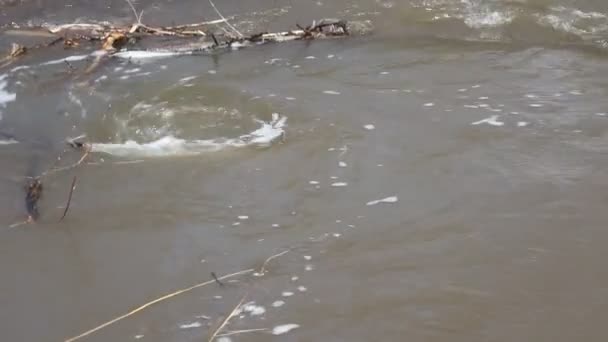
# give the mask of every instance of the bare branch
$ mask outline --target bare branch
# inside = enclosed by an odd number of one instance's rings
[[[221,14],[212,0],[208,0],[211,5],[220,18],[225,21],[226,25],[230,27],[239,37],[244,37],[243,34],[238,31],[234,26],[230,24],[226,18]]]

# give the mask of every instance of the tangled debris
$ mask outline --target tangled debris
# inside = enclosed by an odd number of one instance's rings
[[[129,25],[114,25],[107,23],[81,23],[34,27],[27,29],[11,30],[11,34],[46,37],[51,39],[48,43],[27,47],[15,44],[6,56],[0,60],[0,67],[7,66],[30,51],[53,45],[62,41],[64,48],[75,48],[88,43],[96,44],[103,53],[97,54],[98,58],[93,62],[94,66],[87,68],[87,73],[95,69],[103,57],[132,57],[134,52],[162,52],[173,55],[196,54],[202,54],[228,48],[236,48],[267,43],[275,43],[296,40],[308,40],[347,36],[350,32],[347,21],[336,19],[322,19],[304,27],[296,24],[298,29],[281,32],[262,32],[246,35],[237,30],[220,12],[211,0],[208,1],[221,19],[181,25],[155,27],[142,23],[143,10],[139,15],[131,0],[126,0],[133,11],[136,22]],[[144,49],[138,48],[138,42],[149,37],[192,38],[185,42],[182,38],[173,46],[157,49]]]
[[[219,10],[212,0],[207,0],[221,19],[187,24],[157,27],[142,23],[143,11],[138,12],[131,0],[126,0],[134,15],[135,23],[128,25],[113,25],[109,23],[79,23],[32,27],[25,29],[14,27],[4,32],[6,34],[46,38],[48,42],[28,47],[14,43],[6,56],[0,58],[0,68],[6,67],[25,55],[39,49],[52,46],[62,41],[64,48],[69,49],[81,47],[87,44],[97,45],[97,51],[92,54],[93,60],[77,77],[88,75],[111,57],[122,58],[133,58],[139,56],[170,56],[210,54],[216,51],[228,50],[269,43],[278,43],[299,40],[308,40],[344,37],[350,35],[349,23],[344,20],[334,19],[322,19],[304,27],[296,24],[298,29],[281,32],[262,32],[246,35],[237,30]],[[43,179],[51,174],[76,168],[84,162],[91,152],[91,145],[80,141],[81,137],[66,140],[68,146],[83,153],[81,157],[75,164],[59,167],[54,165],[40,175],[29,180],[26,186],[26,210],[29,218],[22,224],[35,222],[39,217],[38,203],[41,199],[43,187]],[[170,39],[172,45],[154,49],[142,49],[138,42],[149,37],[181,38],[176,40]],[[77,179],[74,177],[61,220],[65,218],[69,209]],[[75,69],[66,58],[68,73],[73,73]],[[57,163],[62,159],[58,156]]]

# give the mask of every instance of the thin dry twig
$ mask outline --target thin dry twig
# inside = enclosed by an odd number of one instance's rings
[[[76,186],[77,176],[74,176],[73,179],[70,190],[68,198],[63,214],[60,219],[59,222],[63,221],[63,220],[66,216],[70,207],[71,202],[73,194],[74,189],[75,191]]]
[[[289,252],[289,250],[286,250],[282,252],[274,255],[265,260],[259,272],[260,274],[264,274],[266,271],[266,267],[268,263],[272,260],[281,256]]]
[[[228,19],[224,18],[223,19],[219,19],[210,21],[198,22],[199,23],[183,24],[181,25],[162,27],[166,30],[179,30],[189,28],[201,27],[204,26],[217,24],[224,23],[228,21]],[[230,19],[234,18],[235,17],[230,17]]]
[[[258,332],[270,330],[267,328],[255,328],[253,329],[237,330],[233,331],[229,331],[225,333],[216,335],[216,337],[225,337],[240,334],[252,332]]]
[[[217,282],[220,287],[223,287],[224,285],[218,278],[216,274],[214,273],[216,272],[211,272],[211,275],[213,279]]]
[[[193,286],[170,293],[146,303],[124,314],[87,331],[76,336],[67,339],[63,342],[73,342],[83,338],[92,334],[115,323],[131,316],[153,305],[179,295],[207,285],[215,283],[215,280],[212,280],[194,285]],[[219,277],[220,281],[226,279],[240,275],[250,273],[254,271],[254,269],[248,269]]]
[[[220,18],[225,21],[226,25],[232,29],[239,37],[244,37],[244,35],[237,30],[234,26],[230,24],[226,18],[222,15],[215,5],[212,0],[208,0],[211,5]]]
[[[84,146],[85,152],[81,158],[75,163],[70,165],[58,168],[54,168],[49,170],[42,174],[42,176],[48,175],[49,174],[58,172],[71,169],[76,167],[83,163],[86,158],[87,158],[91,151],[91,147],[90,145],[86,145]]]
[[[137,10],[131,0],[125,0],[129,5],[131,9],[132,10],[136,20],[138,21],[136,22],[140,25],[142,24],[141,19],[141,18],[143,15],[143,9],[139,15],[138,16]]]
[[[208,342],[212,342],[218,334],[235,314],[243,303],[247,295],[246,293],[241,299],[240,301],[233,309],[229,314],[215,330],[208,340]]]

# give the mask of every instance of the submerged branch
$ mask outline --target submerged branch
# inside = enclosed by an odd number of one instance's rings
[[[74,176],[73,179],[70,189],[69,195],[68,198],[63,214],[60,219],[59,222],[63,221],[63,220],[66,216],[70,207],[71,202],[73,194],[74,189],[75,191],[77,178],[78,177]]]

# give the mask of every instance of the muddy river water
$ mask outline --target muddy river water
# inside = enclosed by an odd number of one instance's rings
[[[112,60],[85,77],[74,77],[63,58],[77,71],[87,67],[91,50],[54,48],[34,51],[0,71],[0,341],[65,341],[160,296],[219,276],[253,268],[252,272],[193,290],[159,303],[81,339],[88,341],[204,341],[244,296],[245,304],[221,332],[251,329],[263,330],[220,337],[219,341],[447,341],[452,342],[535,341],[606,341],[608,317],[608,209],[608,2],[601,0],[513,0],[301,1],[290,0],[216,1],[216,6],[243,32],[278,31],[324,17],[341,18],[374,27],[371,31],[346,38],[267,45],[208,56]],[[106,21],[132,22],[131,8],[123,1],[0,1],[0,25]],[[26,180],[47,170],[63,150],[66,138],[85,134],[94,151],[81,166],[46,178],[38,223],[13,226],[27,217],[23,195]],[[207,1],[138,1],[145,23],[166,25],[218,18]],[[79,179],[67,217],[59,223],[73,177]],[[0,49],[5,50],[19,37],[1,34]],[[68,152],[61,162],[63,166],[79,160],[79,152]],[[264,272],[259,271],[265,259],[288,250],[265,264]]]

